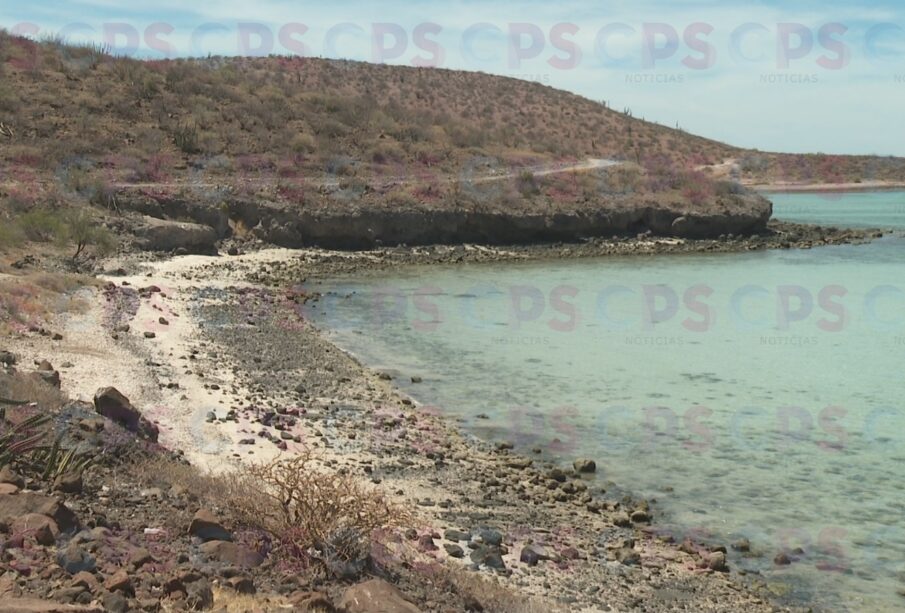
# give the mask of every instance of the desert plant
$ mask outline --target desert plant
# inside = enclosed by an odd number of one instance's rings
[[[7,420],[5,407],[0,409],[0,466],[8,464],[15,460],[19,460],[22,456],[33,452],[41,448],[46,438],[46,432],[39,429],[49,421],[49,416],[42,414],[36,414],[14,424]],[[4,403],[19,404],[18,401],[8,400]]]
[[[106,228],[96,223],[92,218],[90,214],[83,210],[79,210],[64,215],[63,228],[59,240],[75,245],[75,251],[71,258],[74,262],[82,255],[87,247],[93,247],[96,255],[106,255],[115,249],[116,243],[112,233]]]
[[[173,136],[175,145],[184,153],[190,155],[200,152],[198,127],[193,124],[184,123],[179,125],[175,130]]]
[[[75,449],[63,449],[59,438],[48,448],[38,448],[32,452],[30,462],[41,474],[41,479],[52,481],[61,476],[68,473],[81,474],[92,462],[92,458],[88,456],[78,456]]]
[[[350,564],[355,565],[368,557],[372,537],[376,531],[401,527],[410,517],[406,510],[392,503],[380,492],[367,488],[357,477],[337,472],[328,472],[315,467],[315,457],[309,452],[303,452],[294,457],[246,467],[229,478],[231,499],[228,506],[242,525],[267,531],[276,543],[276,553],[286,562],[307,568],[318,567],[327,572],[334,573]]]

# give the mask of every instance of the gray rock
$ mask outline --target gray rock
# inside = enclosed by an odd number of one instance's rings
[[[455,558],[464,558],[464,552],[463,548],[456,544],[445,543],[443,546],[449,556]]]
[[[179,249],[184,249],[186,253],[209,254],[216,253],[216,242],[218,237],[214,228],[205,225],[164,220],[145,216],[134,230],[139,248],[150,251],[173,251]]]
[[[67,547],[58,552],[57,557],[57,564],[72,576],[80,572],[93,572],[96,567],[96,560],[92,555],[75,543],[70,543]]]
[[[573,466],[576,472],[581,473],[588,474],[596,472],[597,468],[595,461],[590,459],[577,459],[573,462]]]

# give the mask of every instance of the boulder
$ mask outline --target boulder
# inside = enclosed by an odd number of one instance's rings
[[[258,552],[252,550],[238,545],[229,541],[210,541],[200,545],[200,550],[202,554],[209,558],[232,566],[246,568],[251,568],[259,566],[263,563],[264,559]]]
[[[143,417],[140,411],[133,406],[127,397],[113,387],[100,388],[96,393],[94,399],[95,408],[99,414],[156,443],[159,433],[158,428]]]
[[[577,473],[584,473],[586,474],[595,473],[597,468],[594,460],[588,459],[576,459],[573,463],[573,467]]]
[[[419,613],[419,609],[405,599],[398,589],[385,581],[378,579],[374,579],[348,588],[343,595],[339,603],[339,608],[349,613]]]
[[[11,531],[13,535],[33,536],[36,542],[41,545],[49,546],[55,543],[60,531],[55,521],[49,517],[45,515],[34,513],[28,513],[17,518],[10,526]]]
[[[0,353],[0,364],[11,366],[16,365],[17,361],[16,355],[3,349]]]
[[[214,514],[204,509],[200,509],[194,516],[189,528],[189,534],[199,537],[205,542],[212,541],[231,541],[232,537],[228,530],[225,529]]]
[[[134,229],[134,233],[137,238],[137,246],[142,249],[150,251],[173,251],[181,248],[185,253],[206,254],[216,254],[217,232],[211,227],[206,225],[165,220],[144,216]]]
[[[32,492],[21,492],[16,494],[0,494],[0,522],[9,525],[15,522],[19,517],[30,514],[44,515],[53,519],[61,531],[68,532],[78,527],[78,520],[73,512],[56,499],[45,495]]]

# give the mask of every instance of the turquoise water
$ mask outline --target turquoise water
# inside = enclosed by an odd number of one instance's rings
[[[813,601],[826,610],[899,610],[905,602],[895,591],[905,586],[905,527],[903,373],[905,347],[905,238],[886,238],[867,245],[759,253],[615,258],[511,264],[413,268],[379,277],[323,284],[324,300],[309,314],[341,345],[374,367],[399,374],[397,380],[419,401],[460,420],[481,437],[512,441],[523,449],[541,447],[546,457],[567,461],[580,455],[597,459],[602,486],[610,482],[657,501],[662,526],[676,535],[750,540],[756,556],[732,555],[734,566],[758,574],[787,599]],[[905,193],[852,194],[838,200],[804,194],[772,196],[777,217],[825,224],[866,217],[865,225],[905,228]],[[785,550],[796,560],[789,566],[775,566],[773,557]],[[405,386],[411,374],[422,376],[424,383]],[[622,494],[608,485],[613,498]]]

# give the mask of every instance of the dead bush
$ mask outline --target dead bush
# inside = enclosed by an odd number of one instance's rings
[[[330,574],[343,574],[352,566],[352,572],[361,572],[362,568],[355,568],[368,558],[374,532],[398,528],[410,521],[410,515],[405,509],[391,502],[381,493],[367,487],[356,477],[338,472],[328,472],[315,466],[315,459],[308,451],[290,459],[278,459],[268,463],[249,466],[227,477],[228,507],[239,523],[250,528],[263,530],[272,537],[276,554],[282,562],[302,568],[318,567]]]

